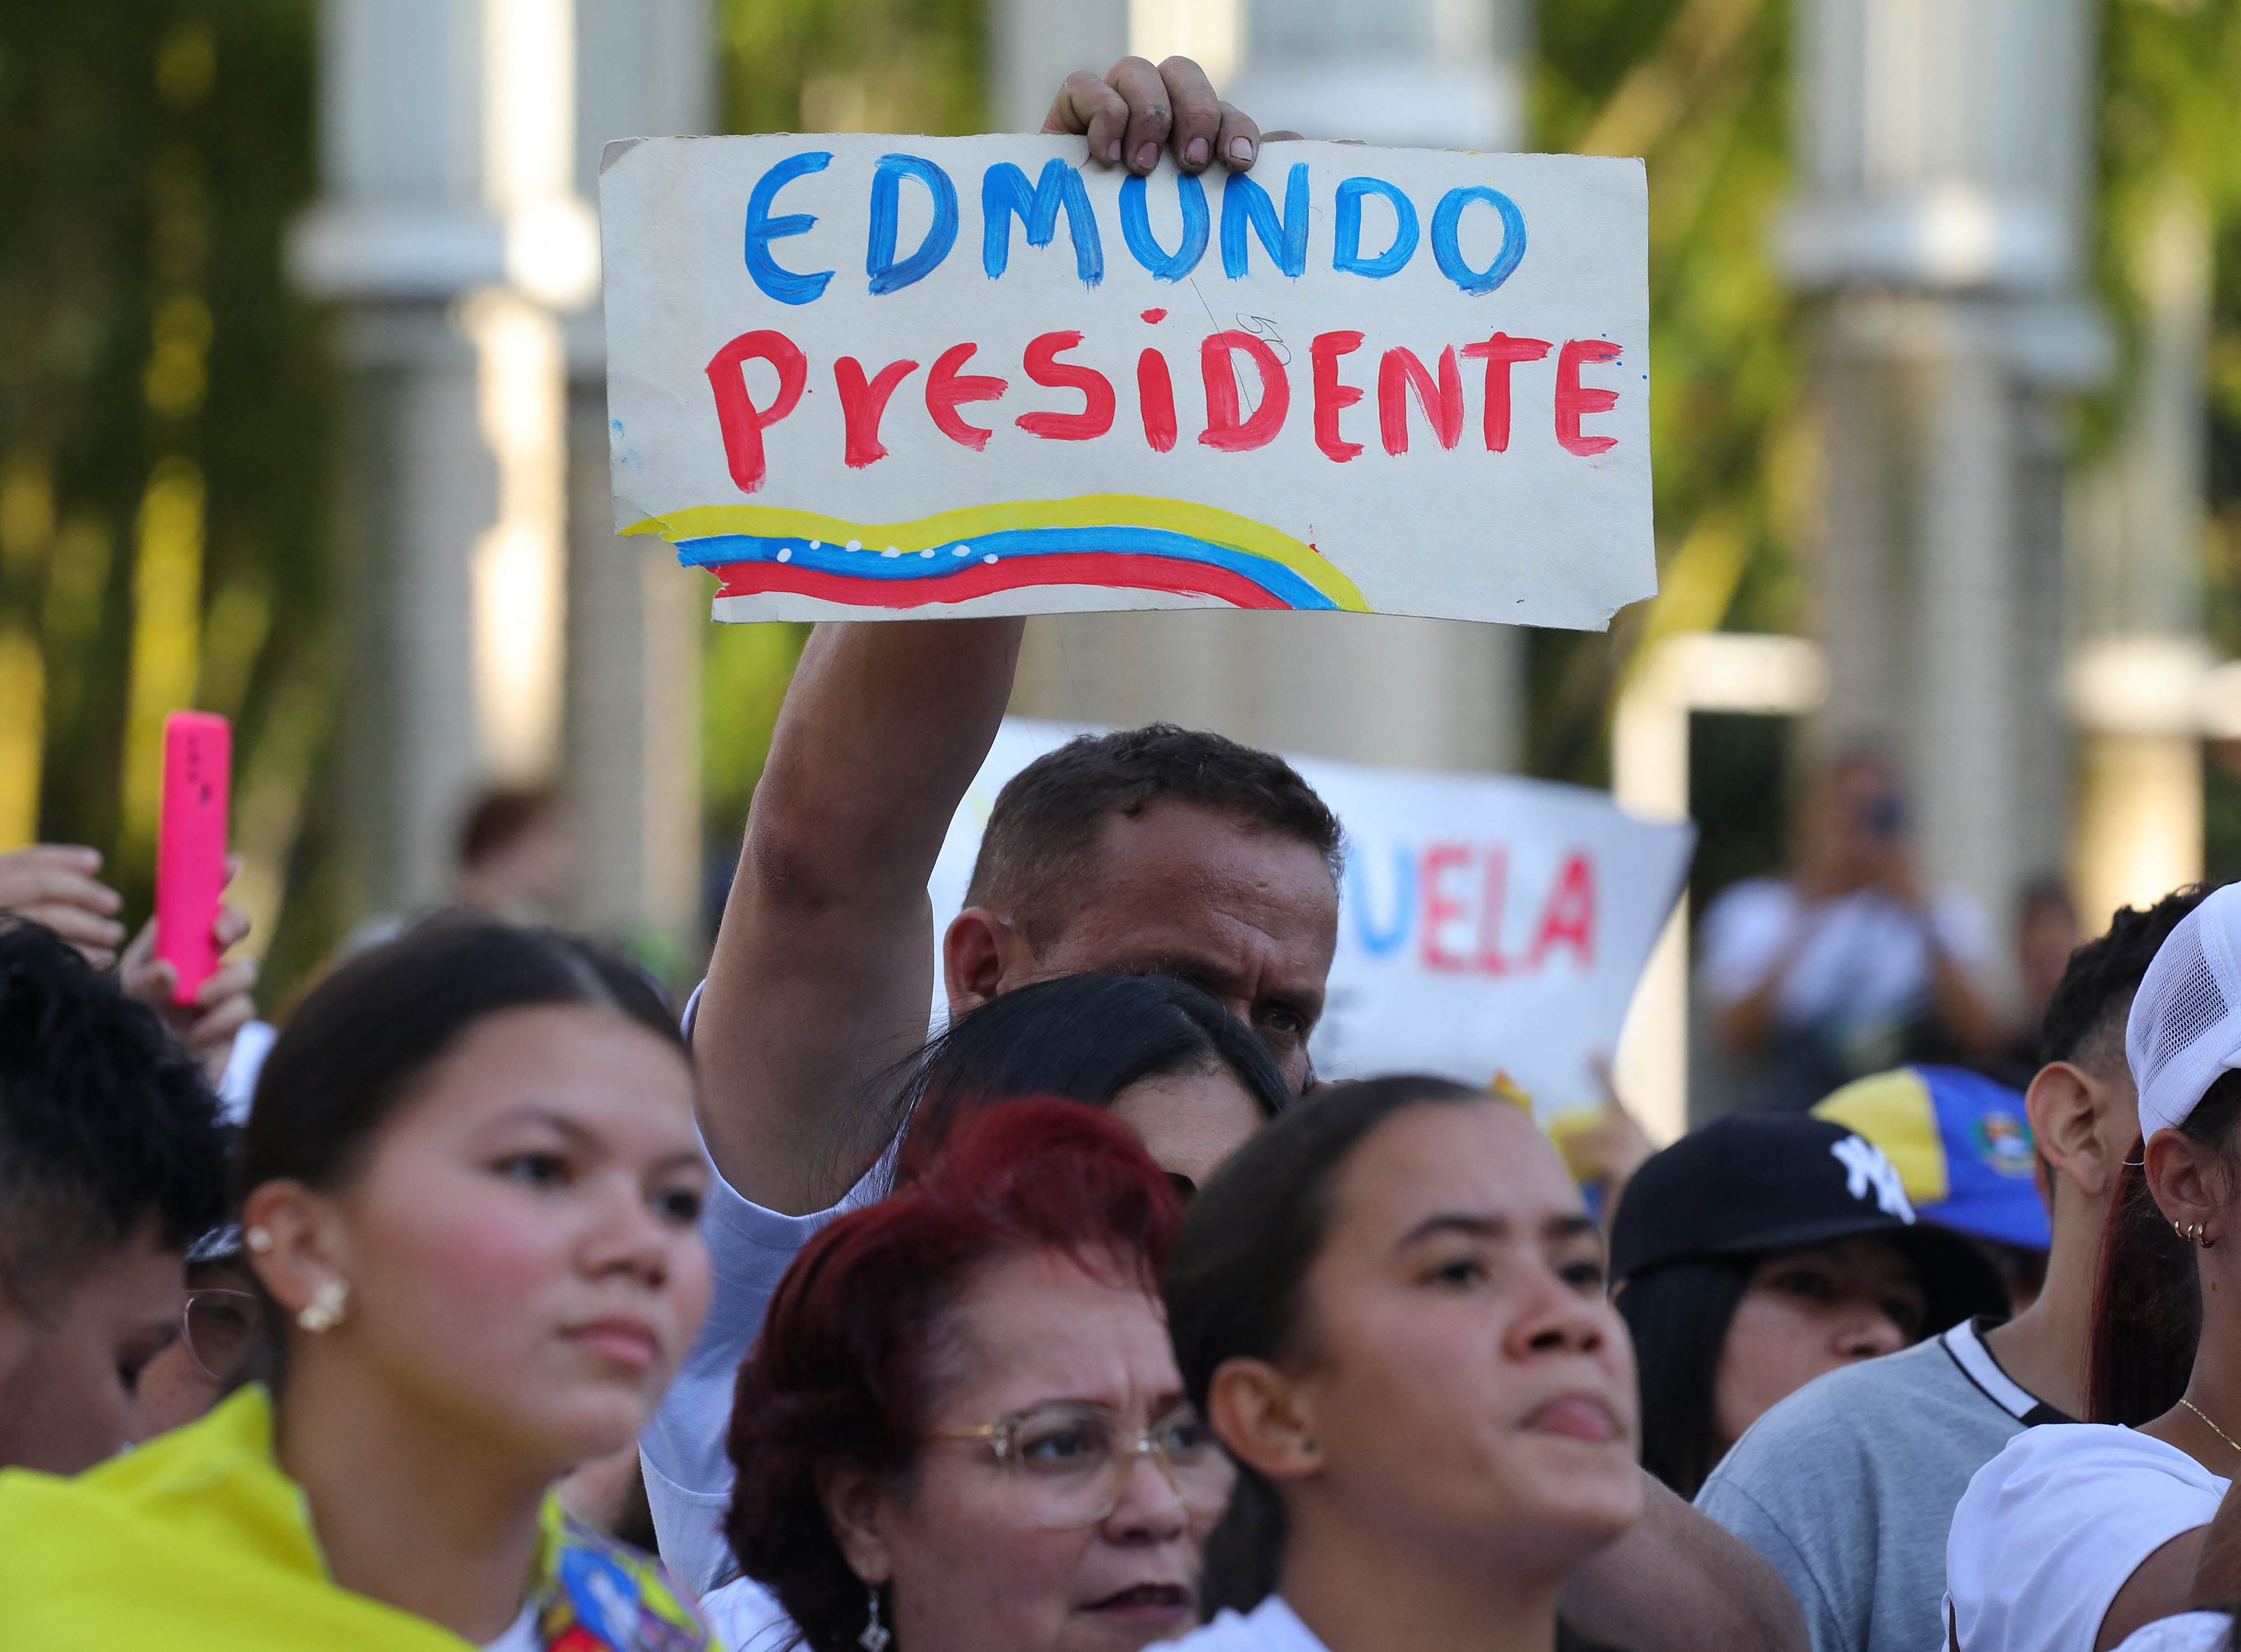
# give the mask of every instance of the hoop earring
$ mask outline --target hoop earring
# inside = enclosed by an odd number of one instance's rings
[[[321,1281],[315,1289],[311,1301],[296,1316],[297,1325],[304,1331],[316,1334],[331,1330],[341,1322],[345,1316],[348,1297],[348,1286],[339,1276],[331,1275]]]
[[[866,1652],[883,1652],[893,1638],[891,1631],[881,1623],[880,1595],[877,1586],[868,1588],[868,1620],[866,1625],[856,1638],[859,1645]]]

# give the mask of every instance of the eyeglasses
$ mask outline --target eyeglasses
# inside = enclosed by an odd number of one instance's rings
[[[1149,1456],[1184,1507],[1192,1513],[1218,1514],[1228,1498],[1235,1471],[1207,1424],[1187,1407],[1171,1411],[1145,1429],[1137,1429],[1108,1408],[1089,1403],[1053,1402],[1013,1413],[977,1428],[936,1433],[934,1440],[987,1442],[1002,1469],[1016,1480],[1034,1523],[1046,1528],[1069,1529],[1094,1524],[1110,1515],[1126,1495],[1139,1460]]]
[[[199,1288],[188,1291],[183,1320],[183,1334],[189,1354],[203,1374],[216,1382],[227,1383],[237,1376],[262,1333],[264,1320],[262,1304],[254,1294],[226,1288]]]

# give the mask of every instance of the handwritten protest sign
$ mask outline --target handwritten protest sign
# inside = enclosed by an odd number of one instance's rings
[[[716,616],[740,620],[1219,606],[1380,612],[1591,628],[1656,587],[1651,537],[1644,173],[1635,160],[1383,150],[1325,143],[1271,144],[1253,173],[1133,177],[1083,164],[1079,138],[782,136],[636,140],[609,145],[601,182],[613,489],[620,532],[660,533],[722,579]]]
[[[1294,757],[1289,759],[1340,817],[1348,840],[1337,950],[1328,979],[1328,1004],[1311,1045],[1318,1073],[1331,1079],[1427,1071],[1482,1085],[1502,1071],[1532,1096],[1542,1122],[1600,1100],[1593,1060],[1609,1058],[1649,953],[1680,892],[1695,841],[1692,826],[1643,820],[1621,811],[1603,792],[1515,777],[1422,773]],[[983,826],[1002,783],[1034,759],[1083,730],[1065,725],[1008,719],[951,826],[929,888],[942,927],[960,910]]]

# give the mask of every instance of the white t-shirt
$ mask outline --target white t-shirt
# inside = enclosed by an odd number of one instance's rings
[[[726,1448],[738,1370],[755,1342],[779,1284],[796,1255],[835,1216],[875,1201],[890,1188],[893,1172],[892,1149],[838,1204],[825,1211],[799,1217],[773,1212],[746,1200],[718,1174],[712,1176],[699,1227],[711,1258],[712,1291],[702,1329],[655,1414],[639,1436],[641,1464],[661,1558],[673,1575],[698,1595],[707,1595],[734,1568],[720,1528],[730,1503],[733,1471]]]
[[[1244,1615],[1226,1609],[1211,1622],[1174,1643],[1182,1652],[1328,1652],[1323,1644],[1280,1596],[1272,1593],[1250,1613]]]
[[[1784,880],[1755,879],[1736,883],[1716,898],[1703,918],[1701,980],[1712,1002],[1724,1007],[1757,991],[1800,927],[1810,930],[1776,994],[1777,1020],[1785,1027],[1803,1029],[1836,1018],[1863,1023],[1903,1020],[1922,1004],[1931,986],[1933,961],[1920,913],[1879,890],[1866,889],[1809,906]],[[1965,967],[1979,966],[1991,951],[1989,932],[1973,904],[1958,892],[1944,891],[1932,900],[1929,921],[1945,953]]]
[[[2102,1424],[2044,1425],[2019,1434],[1975,1475],[1955,1511],[1947,1548],[1947,1585],[1961,1652],[2090,1652],[2115,1596],[2142,1563],[2172,1538],[2210,1522],[2229,1485],[2176,1448],[2131,1429]]]
[[[720,1528],[730,1503],[733,1474],[726,1448],[738,1369],[757,1339],[779,1284],[796,1255],[821,1228],[840,1214],[874,1202],[893,1187],[900,1137],[834,1207],[799,1217],[771,1211],[743,1198],[710,1164],[711,1183],[699,1227],[711,1258],[712,1289],[708,1312],[698,1338],[659,1408],[639,1436],[641,1468],[662,1562],[696,1595],[706,1597],[737,1570]],[[689,1046],[706,981],[694,988],[681,1019],[681,1031]],[[726,1643],[739,1652],[742,1643],[726,1635]]]
[[[2234,1630],[2234,1617],[2225,1611],[2191,1611],[2154,1621],[2142,1627],[2121,1642],[2115,1652],[2219,1652],[2230,1644]]]

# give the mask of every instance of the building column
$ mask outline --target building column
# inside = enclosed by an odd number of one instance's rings
[[[2205,492],[2204,373],[2211,327],[2211,248],[2203,204],[2188,187],[2173,181],[2138,253],[2137,284],[2147,300],[2140,373],[2117,451],[2077,486],[2070,572],[2079,602],[2070,689],[2083,732],[2073,878],[2088,933],[2096,933],[2118,906],[2145,904],[2204,875],[2203,779],[2197,733],[2200,678],[2210,659],[2203,632],[2202,551]]]
[[[1973,897],[1997,933],[2007,929],[2020,885],[2060,859],[2068,752],[2060,691],[2062,455],[2053,403],[2106,370],[2107,333],[2084,293],[2095,10],[2082,0],[1805,0],[1799,11],[1796,109],[1802,187],[1776,237],[1792,284],[1821,300],[1822,338],[1815,365],[1827,479],[1818,625],[1829,653],[1831,692],[1816,738],[1823,752],[1864,739],[1888,748],[1908,779],[1925,874]],[[1995,974],[2013,968],[2004,946]]]
[[[589,933],[624,941],[661,975],[681,979],[702,946],[699,664],[710,618],[707,576],[679,565],[673,548],[657,538],[620,538],[615,532],[610,478],[604,330],[594,310],[568,323],[569,652],[564,779],[579,833],[579,877],[572,920]],[[605,143],[618,137],[706,132],[716,125],[717,49],[709,0],[578,0],[576,190],[596,200],[599,161]]]
[[[354,584],[345,843],[358,910],[406,910],[441,898],[449,881],[458,813],[482,783],[545,778],[559,760],[565,612],[565,391],[559,316],[597,295],[596,224],[572,188],[574,32],[571,0],[329,0],[322,13],[320,82],[322,197],[291,234],[291,273],[306,292],[340,304],[345,427],[338,495],[344,554]]]

